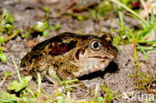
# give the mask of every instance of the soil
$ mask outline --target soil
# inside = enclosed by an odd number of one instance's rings
[[[4,71],[8,71],[12,73],[14,77],[10,77],[0,88],[2,90],[8,91],[6,87],[7,87],[9,83],[13,80],[17,80],[16,71],[12,61],[11,57],[13,57],[19,67],[22,58],[31,50],[32,46],[26,45],[28,41],[34,45],[39,42],[43,41],[56,35],[63,32],[70,32],[86,34],[100,35],[103,34],[98,32],[102,31],[108,33],[113,29],[118,30],[121,28],[117,24],[119,21],[118,17],[112,13],[108,14],[108,18],[100,18],[98,22],[90,18],[84,21],[80,21],[73,17],[67,14],[73,10],[81,10],[77,13],[87,15],[88,12],[84,10],[86,8],[81,7],[77,7],[74,5],[78,2],[83,1],[81,0],[24,0],[0,0],[0,8],[5,8],[14,16],[16,28],[24,30],[26,32],[38,21],[45,19],[45,13],[43,9],[44,5],[47,5],[50,9],[50,14],[56,13],[52,15],[48,20],[49,25],[59,24],[62,27],[58,30],[49,31],[48,37],[39,36],[41,37],[35,37],[32,35],[23,39],[19,36],[18,36],[4,44],[3,46],[5,49],[5,53],[7,56],[7,63],[0,62],[0,80],[4,79],[2,76]],[[95,89],[97,84],[102,85],[106,85],[113,91],[118,94],[128,93],[132,92],[136,93],[142,93],[151,94],[136,87],[136,80],[132,78],[128,78],[127,75],[133,76],[136,70],[136,68],[133,51],[135,50],[133,44],[127,44],[125,45],[119,46],[120,50],[119,54],[116,60],[109,65],[105,71],[93,73],[79,78],[82,81],[91,89]],[[154,76],[154,71],[156,71],[156,54],[155,50],[148,52],[147,51],[148,59],[144,61],[144,57],[142,53],[138,52],[138,60],[140,64],[140,68],[137,69],[138,72],[146,72],[149,76],[153,78],[153,82],[156,78]],[[138,21],[125,14],[124,19],[125,24],[128,28],[135,27],[140,28]],[[45,81],[46,82],[42,82],[42,87],[43,85],[44,90],[50,94],[55,94],[51,92],[55,87],[55,85],[49,83]],[[91,98],[92,96],[83,97],[83,91],[76,90],[75,94],[77,99],[82,99]],[[113,100],[113,103],[124,103],[129,102],[126,100],[119,97]],[[99,1],[87,0],[87,6],[94,6],[93,4],[99,3]],[[35,81],[32,80],[30,84],[34,84],[34,90],[37,85]],[[101,90],[100,91],[99,95],[103,95],[106,93]],[[117,33],[113,33],[112,36],[119,34]],[[134,103],[141,103],[141,101],[137,101]],[[156,102],[156,98],[154,102],[152,103]],[[156,87],[153,88],[156,89]]]

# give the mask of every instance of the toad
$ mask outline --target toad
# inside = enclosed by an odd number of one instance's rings
[[[54,74],[58,74],[56,75],[62,80],[69,80],[78,78],[84,75],[85,75],[98,71],[104,71],[105,69],[110,63],[112,61],[116,58],[117,54],[117,49],[112,45],[110,41],[106,39],[106,36],[98,37],[99,36],[89,35],[80,35],[72,33],[65,32],[58,35],[42,42],[38,44],[23,58],[21,63],[22,71],[25,74],[30,74],[34,77],[36,77],[37,72],[41,73],[42,77],[45,77],[48,81],[55,82],[54,79],[55,79]]]

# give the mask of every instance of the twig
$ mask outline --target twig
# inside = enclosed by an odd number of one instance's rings
[[[38,83],[38,92],[40,96],[41,90],[41,78],[40,73],[37,73],[38,81],[37,79]]]
[[[21,31],[22,30],[15,30],[17,31],[13,32],[14,33],[5,39],[4,38],[4,42],[6,42],[18,35]]]
[[[136,42],[134,42],[134,56],[136,64],[136,66],[139,66],[139,63],[137,57],[137,51]]]
[[[13,63],[16,69],[18,78],[20,82],[21,84],[22,82],[22,81],[18,68],[16,63],[13,57],[11,56]]]

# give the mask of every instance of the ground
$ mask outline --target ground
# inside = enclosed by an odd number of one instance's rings
[[[3,44],[4,52],[7,56],[7,63],[0,62],[0,76],[0,80],[4,79],[1,75],[3,75],[4,71],[9,71],[14,75],[8,79],[1,87],[0,85],[0,90],[8,91],[6,87],[7,87],[12,80],[17,80],[17,77],[15,67],[11,58],[13,57],[19,68],[20,63],[22,58],[31,50],[32,46],[38,43],[54,36],[60,33],[65,32],[72,32],[77,33],[97,35],[102,35],[101,31],[106,33],[110,33],[111,29],[119,30],[120,26],[116,23],[120,21],[119,20],[116,13],[108,13],[105,18],[101,18],[97,21],[91,18],[81,21],[72,16],[67,14],[73,10],[77,10],[82,7],[77,7],[71,6],[76,3],[76,0],[59,0],[61,1],[53,0],[50,1],[46,0],[0,0],[0,8],[6,8],[13,16],[15,20],[16,29],[21,29],[27,32],[29,28],[30,28],[38,21],[42,21],[45,17],[45,13],[43,9],[43,5],[49,6],[51,14],[56,13],[52,16],[47,19],[49,25],[54,25],[58,24],[62,27],[58,30],[48,31],[49,35],[46,37],[42,36],[38,37],[30,36],[25,38],[21,38],[21,36],[17,36],[11,40]],[[126,44],[118,46],[120,49],[119,54],[115,61],[110,64],[104,72],[97,72],[80,78],[80,80],[84,82],[88,87],[94,90],[97,84],[102,85],[106,85],[114,92],[120,95],[120,94],[134,92],[134,94],[138,95],[138,93],[147,94],[147,95],[152,93],[155,94],[156,92],[151,92],[138,88],[137,81],[140,80],[133,77],[137,70],[139,73],[144,72],[152,78],[154,84],[156,80],[154,72],[156,71],[156,54],[155,50],[147,52],[148,58],[147,60],[144,59],[144,55],[140,52],[138,52],[138,60],[140,64],[140,67],[136,69],[136,65],[134,57],[134,48],[133,44]],[[133,27],[140,28],[139,22],[135,19],[125,14],[124,21],[125,25],[129,28]],[[51,92],[54,88],[54,85],[47,82],[42,82],[42,85],[46,92],[50,94],[55,94]],[[82,91],[76,91],[75,95],[76,95],[77,99],[87,99],[92,97],[90,96],[84,98]],[[123,103],[128,102],[127,100],[119,97],[113,100],[113,103]],[[78,15],[83,14],[88,16],[87,11],[82,9],[82,11],[77,13]],[[91,4],[88,3],[89,6],[100,2],[101,1],[96,1],[90,0]],[[32,80],[30,84],[34,84],[34,90],[37,85],[35,81]],[[100,89],[98,90],[100,91],[99,95],[104,95],[105,93]],[[136,103],[141,103],[142,101],[136,100]],[[113,33],[112,36],[118,35],[118,33]],[[154,87],[153,91],[156,87]],[[155,100],[156,103],[156,97]]]

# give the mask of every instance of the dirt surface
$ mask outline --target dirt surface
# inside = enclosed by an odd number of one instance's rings
[[[4,83],[4,84],[0,89],[7,91],[6,87],[7,87],[9,82],[13,80],[17,79],[15,67],[14,66],[11,57],[14,58],[18,66],[19,66],[22,58],[30,51],[32,47],[26,46],[26,43],[31,40],[38,43],[59,33],[66,32],[70,32],[79,33],[79,30],[83,34],[101,35],[100,31],[108,33],[110,32],[111,28],[119,30],[119,25],[116,24],[119,22],[118,17],[114,16],[109,17],[104,19],[102,17],[97,23],[93,19],[89,19],[82,21],[80,21],[74,18],[69,15],[63,15],[68,13],[72,10],[77,10],[75,5],[79,1],[73,0],[17,0],[0,0],[0,7],[5,8],[14,16],[15,20],[15,24],[17,29],[23,29],[25,32],[31,27],[38,21],[43,20],[45,13],[43,10],[43,5],[47,5],[50,9],[51,14],[56,12],[56,15],[51,16],[48,20],[49,25],[53,25],[58,24],[61,26],[61,29],[52,31],[49,31],[48,37],[35,37],[35,38],[31,36],[23,39],[19,36],[9,41],[2,46],[5,48],[5,54],[7,55],[8,59],[7,63],[0,62],[0,74],[2,75],[4,71],[10,71],[14,76]],[[132,92],[139,93],[144,93],[146,92],[136,88],[135,81],[133,78],[128,78],[127,75],[132,75],[136,72],[135,63],[133,52],[134,51],[133,44],[126,45],[120,46],[120,50],[119,54],[117,58],[114,62],[110,64],[104,72],[97,72],[80,78],[89,88],[94,89],[99,82],[101,86],[102,85],[107,85],[110,89],[116,93],[120,94]],[[138,60],[140,64],[140,68],[138,68],[138,72],[145,72],[150,75],[154,79],[154,71],[156,71],[156,54],[155,50],[147,53],[148,59],[144,61],[144,56],[138,51]],[[138,21],[128,16],[125,16],[124,19],[125,24],[128,28],[135,27],[139,27]],[[51,92],[54,88],[56,86],[47,82],[43,82],[43,86],[45,91],[52,94]],[[120,98],[114,99],[114,103],[126,103],[127,100]],[[75,94],[78,99],[84,97],[81,91],[77,91]],[[100,1],[95,2],[92,0],[90,2],[94,4],[98,3]],[[100,91],[99,95],[104,95],[104,92]],[[35,81],[31,81],[34,85],[37,85]],[[119,35],[115,33],[111,35]],[[3,79],[0,75],[0,80]],[[88,5],[92,5],[89,2]],[[89,96],[84,98],[90,98]],[[87,11],[86,13],[85,15],[87,15]],[[108,14],[111,15],[113,14]],[[156,98],[155,101],[156,103]]]

